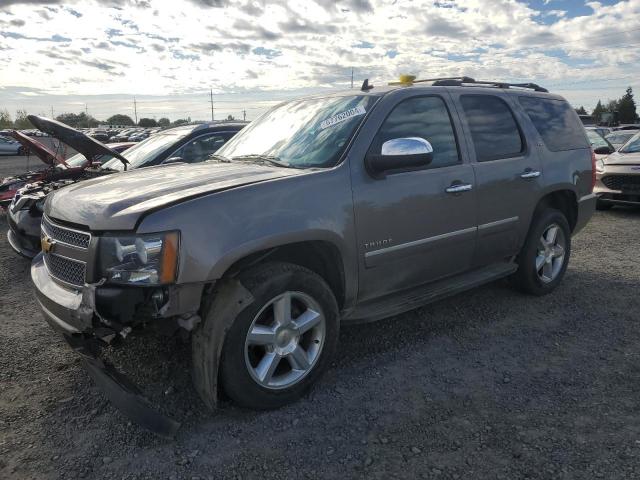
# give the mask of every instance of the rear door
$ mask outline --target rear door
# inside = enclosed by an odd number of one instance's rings
[[[434,95],[408,96],[408,91],[384,97],[369,121],[369,136],[358,141],[367,142],[362,151],[380,155],[382,144],[386,141],[399,138],[419,137],[431,142],[434,151],[432,163],[419,170],[389,173],[382,178],[374,178],[366,170],[363,156],[350,159],[359,263],[359,300],[363,301],[396,291],[403,290],[469,269],[471,265],[475,246],[476,228],[476,204],[473,187],[475,183],[474,172],[457,140],[458,120],[452,112],[447,95]]]
[[[524,119],[520,110],[510,102],[509,96],[500,91],[481,90],[477,93],[450,89],[466,131],[466,136],[473,161],[477,185],[478,217],[478,246],[474,262],[475,267],[500,261],[516,254],[525,238],[532,214],[542,189],[542,168],[535,146],[528,143],[525,138],[533,138],[530,132],[523,129],[532,127]]]

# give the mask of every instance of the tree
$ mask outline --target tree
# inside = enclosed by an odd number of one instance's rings
[[[165,117],[163,117],[158,120],[157,125],[161,127],[169,127],[171,123],[169,119]]]
[[[580,115],[587,115],[587,113],[584,107],[582,106],[580,106],[580,107],[576,109],[576,113]]]
[[[20,109],[16,111],[16,118],[14,124],[15,128],[20,130],[25,129],[30,129],[34,127],[30,122],[27,117],[27,111]]]
[[[11,117],[7,109],[3,109],[1,110],[0,111],[0,128],[4,129],[6,128],[10,128],[14,125],[13,124]]]
[[[633,96],[633,92],[631,87],[628,87],[625,94],[617,101],[618,121],[621,123],[634,123],[637,117],[636,110],[636,105]]]
[[[74,128],[79,128],[96,127],[99,123],[96,119],[91,116],[86,114],[84,111],[79,114],[69,113],[64,113],[56,117],[56,121],[57,120],[70,126]]]
[[[141,127],[146,127],[144,128],[152,127],[156,127],[157,123],[155,119],[147,118],[141,118],[139,121],[138,125]]]
[[[233,115],[228,115],[227,119],[225,120],[230,121],[234,121],[235,119]]]
[[[134,122],[132,118],[126,115],[120,114],[115,114],[117,115],[113,115],[106,120],[106,123],[110,125],[114,125],[133,126]]]
[[[187,119],[178,119],[173,122],[173,125],[176,126],[187,124],[191,122],[191,120],[189,116]]]
[[[592,115],[597,123],[601,121],[602,114],[605,110],[605,109],[602,104],[601,100],[598,100],[597,104],[592,113]]]

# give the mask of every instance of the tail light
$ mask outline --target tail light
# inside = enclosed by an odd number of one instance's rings
[[[595,153],[592,149],[591,151],[591,155],[592,171],[591,186],[590,193],[592,193],[594,189],[596,182],[596,158]]]

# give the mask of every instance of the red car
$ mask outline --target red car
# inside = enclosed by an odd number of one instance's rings
[[[50,150],[49,148],[33,138],[18,131],[11,131],[8,133],[25,147],[30,152],[35,155],[48,166],[41,170],[27,172],[4,178],[0,183],[0,209],[8,208],[16,192],[26,184],[41,181],[51,181],[63,179],[73,179],[78,176],[87,168],[97,163],[102,164],[114,157],[107,153],[94,156],[91,164],[84,155],[79,153],[65,160],[63,156]],[[136,143],[130,142],[110,144],[108,148],[120,153]]]

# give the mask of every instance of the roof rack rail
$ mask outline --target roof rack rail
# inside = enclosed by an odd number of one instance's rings
[[[470,77],[462,76],[464,77],[448,77],[432,79],[417,80],[412,83],[427,82],[431,81],[433,86],[460,86],[464,84],[486,85],[504,89],[514,87],[518,88],[531,89],[538,92],[548,92],[548,90],[534,83],[515,83],[491,81],[478,81]]]

